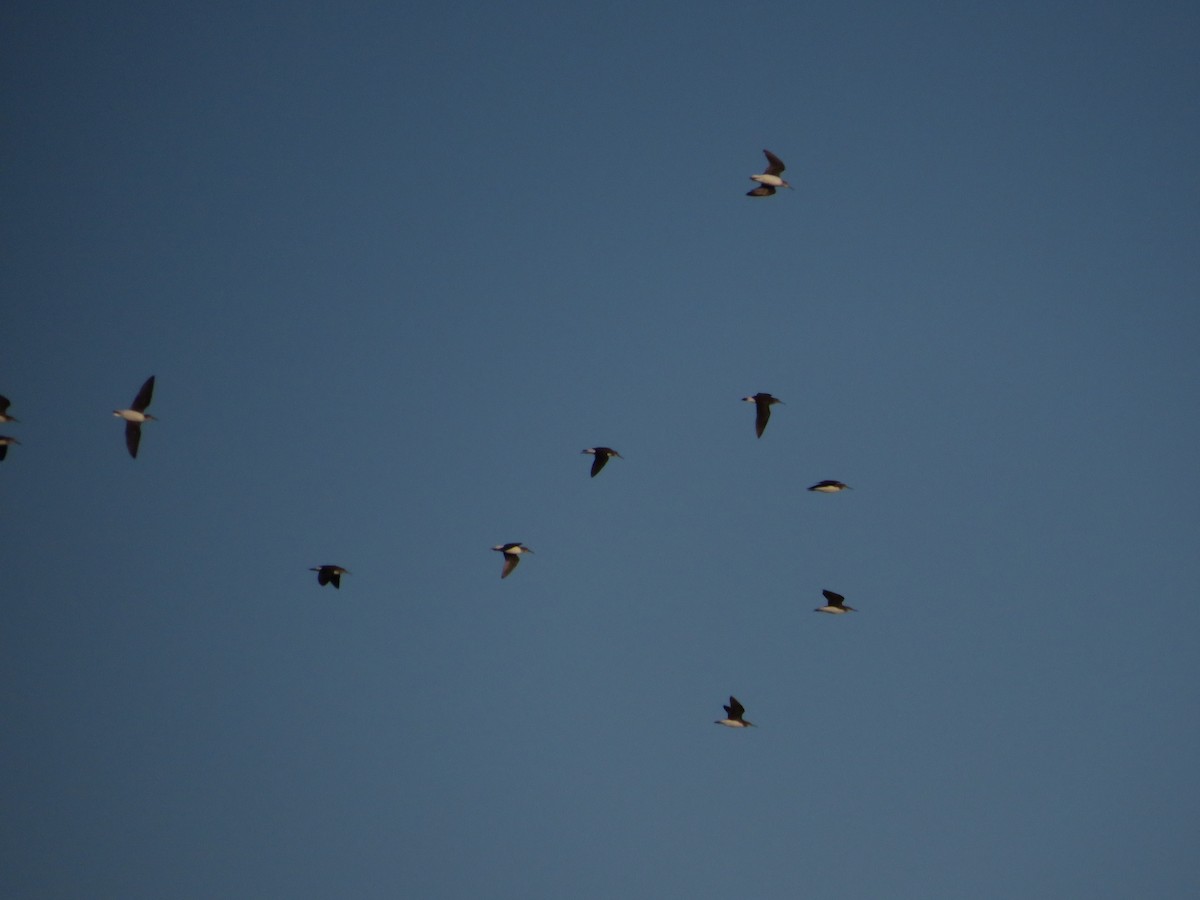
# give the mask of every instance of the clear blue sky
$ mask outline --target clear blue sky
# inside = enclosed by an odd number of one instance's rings
[[[1189,898],[1197,896],[1200,472],[1197,464],[1200,10],[1194,3],[617,3],[9,3],[2,14],[4,295],[0,387],[21,422],[0,427],[22,441],[0,465],[3,895],[10,898],[915,898]],[[150,373],[159,380],[139,459],[129,459],[115,418]],[[766,146],[786,160],[794,191],[747,199]],[[783,398],[760,441],[744,396],[759,390]],[[712,725],[732,692],[761,727],[738,732]],[[522,540],[536,551],[504,582],[493,544]],[[594,480],[580,450],[600,443],[623,452]],[[845,593],[857,614],[816,616],[822,587]],[[310,565],[349,567],[340,592],[317,586]],[[826,477],[855,487],[832,497],[804,491]]]

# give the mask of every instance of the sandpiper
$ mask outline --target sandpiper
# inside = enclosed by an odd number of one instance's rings
[[[727,716],[724,720],[715,720],[713,724],[719,724],[733,728],[758,727],[751,722],[743,718],[745,710],[741,703],[737,699],[731,695],[729,699],[729,704],[724,706]]]
[[[741,398],[745,402],[753,402],[756,407],[756,416],[755,427],[757,437],[761,438],[771,414],[770,405],[784,402],[767,393],[759,392],[754,395]]]
[[[341,566],[333,565],[321,565],[323,566],[309,568],[317,573],[317,580],[320,585],[332,584],[336,589],[340,589],[340,580],[342,575],[351,573]]]
[[[0,395],[0,423],[9,422],[18,422],[18,419],[7,414],[8,409],[11,404],[7,397]]]
[[[516,567],[519,563],[521,554],[526,553],[532,553],[533,551],[519,542],[513,542],[495,546],[491,549],[502,553],[504,557],[504,565],[500,579],[506,578]]]
[[[813,611],[838,615],[851,611],[857,611],[852,607],[845,605],[844,600],[844,596],[829,590],[823,590],[822,593],[828,604]]]
[[[0,436],[0,461],[4,460],[6,457],[9,445],[21,443],[15,438],[7,436]]]
[[[586,449],[580,452],[584,454],[590,454],[594,456],[594,460],[591,469],[591,477],[595,477],[604,467],[611,457],[623,458],[620,453],[611,448],[605,447],[595,447]]]
[[[816,492],[829,493],[835,493],[851,488],[847,485],[839,481],[833,480],[823,480],[811,486],[807,490]]]
[[[141,424],[156,417],[144,412],[151,402],[155,380],[155,376],[150,376],[142,386],[132,404],[130,409],[114,410],[112,414],[126,421],[125,435],[126,443],[129,454],[136,459],[141,437]]]
[[[757,187],[748,192],[746,196],[757,197],[762,197],[774,195],[777,187],[786,187],[791,189],[791,185],[780,177],[786,167],[780,159],[768,150],[764,149],[763,152],[768,162],[768,166],[762,174],[749,176],[751,180],[760,183]]]

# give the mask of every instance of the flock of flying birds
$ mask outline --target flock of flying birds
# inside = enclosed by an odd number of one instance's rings
[[[128,409],[115,409],[112,414],[125,422],[125,440],[127,451],[132,458],[137,458],[142,434],[142,425],[156,417],[146,412],[151,403],[155,384],[155,376],[150,376],[142,385]],[[793,187],[780,177],[786,166],[775,154],[763,149],[768,164],[763,173],[749,176],[758,185],[746,194],[752,197],[764,197],[774,195],[777,187]],[[761,439],[770,418],[772,405],[784,402],[768,393],[760,392],[742,399],[755,405],[755,436]],[[491,548],[504,556],[500,579],[507,578],[516,568],[524,554],[534,551],[520,542],[509,542]],[[752,727],[753,723],[744,718],[745,708],[735,697],[730,696],[728,705],[724,706],[726,717],[714,723],[734,728]],[[624,459],[614,448],[597,446],[580,451],[593,457],[589,475],[594,478],[602,471],[611,458]],[[340,589],[341,577],[350,572],[340,565],[326,564],[309,569],[316,572],[319,585],[332,584],[335,589]],[[855,610],[846,604],[844,596],[829,590],[822,590],[826,605],[816,608],[816,612],[838,615]],[[834,493],[849,489],[848,485],[836,480],[823,480],[809,487],[809,492]],[[7,397],[0,395],[0,423],[14,423],[20,420],[7,414],[11,403]],[[0,461],[5,459],[9,445],[21,444],[16,438],[0,435]]]

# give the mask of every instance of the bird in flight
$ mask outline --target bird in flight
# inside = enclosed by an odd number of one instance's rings
[[[810,491],[825,493],[833,493],[840,492],[847,489],[852,489],[847,485],[837,480],[822,480],[806,489]]]
[[[495,546],[491,549],[495,551],[502,552],[504,559],[504,565],[500,579],[506,578],[516,567],[519,563],[521,554],[526,553],[532,553],[533,551],[519,542],[513,542]]]
[[[605,447],[595,447],[586,449],[580,452],[584,454],[592,454],[594,458],[591,468],[591,477],[595,477],[604,467],[611,457],[623,458],[620,453],[611,448]]]
[[[141,424],[156,417],[145,412],[151,402],[155,381],[155,376],[150,376],[142,386],[129,409],[114,410],[113,415],[126,421],[125,434],[126,444],[129,454],[136,459],[141,438]]]
[[[823,590],[822,593],[828,604],[813,611],[838,615],[851,611],[857,611],[853,608],[844,604],[845,597],[839,594],[829,590]]]
[[[763,152],[768,162],[768,166],[762,174],[749,176],[752,181],[758,182],[758,186],[748,192],[746,196],[757,197],[764,197],[774,195],[777,187],[785,187],[792,189],[791,185],[780,177],[781,173],[785,171],[785,164],[776,156],[768,150],[764,149]]]
[[[319,585],[323,586],[327,584],[332,584],[336,589],[340,589],[340,580],[342,575],[346,574],[350,574],[349,570],[337,565],[322,565],[322,566],[310,568],[310,571],[314,571],[318,573],[317,578]]]
[[[0,436],[0,461],[4,460],[6,457],[9,445],[21,443],[15,438],[7,436]]]
[[[713,724],[720,724],[727,727],[736,728],[757,727],[751,722],[743,718],[745,710],[743,706],[736,698],[731,695],[729,699],[729,704],[724,706],[727,716],[724,720],[715,720]]]
[[[770,405],[784,402],[768,393],[760,392],[754,395],[741,398],[745,402],[753,402],[756,407],[756,416],[755,427],[757,437],[761,438],[771,414]]]

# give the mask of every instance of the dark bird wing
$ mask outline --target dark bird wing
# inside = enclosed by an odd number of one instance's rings
[[[0,444],[0,461],[3,461],[6,457],[8,449],[8,444]]]
[[[754,197],[761,197],[770,196],[776,193],[775,187],[767,185],[761,185],[747,192],[747,196]]]
[[[768,150],[764,149],[763,152],[768,162],[768,166],[763,174],[778,176],[785,171],[785,164],[776,156]]]
[[[516,568],[520,561],[520,555],[505,552],[504,555],[505,564],[501,575],[501,579],[506,578]]]
[[[608,463],[609,455],[598,448],[594,455],[594,459],[591,468],[591,477],[595,477],[604,467]]]
[[[341,573],[333,572],[326,576],[328,582],[332,584],[336,589],[340,589],[340,581]]]
[[[125,438],[127,449],[132,458],[137,458],[141,437],[141,427],[139,423],[131,422],[126,422],[125,433]]]
[[[151,402],[155,381],[155,376],[150,376],[142,386],[131,405],[131,409],[138,412],[144,412]]]
[[[729,705],[724,707],[731,719],[741,719],[745,711],[741,703],[735,697],[731,696]]]
[[[317,569],[317,578],[319,585],[323,586],[329,583],[330,579],[330,574],[324,566]]]
[[[756,409],[756,420],[755,424],[757,437],[761,438],[771,415],[770,404],[768,400],[756,397],[755,401]]]
[[[8,409],[11,404],[8,398],[4,396],[0,395],[0,415],[6,415]]]
[[[828,590],[823,590],[822,593],[826,600],[829,601],[830,605],[839,606],[843,605],[845,598],[844,596]]]

